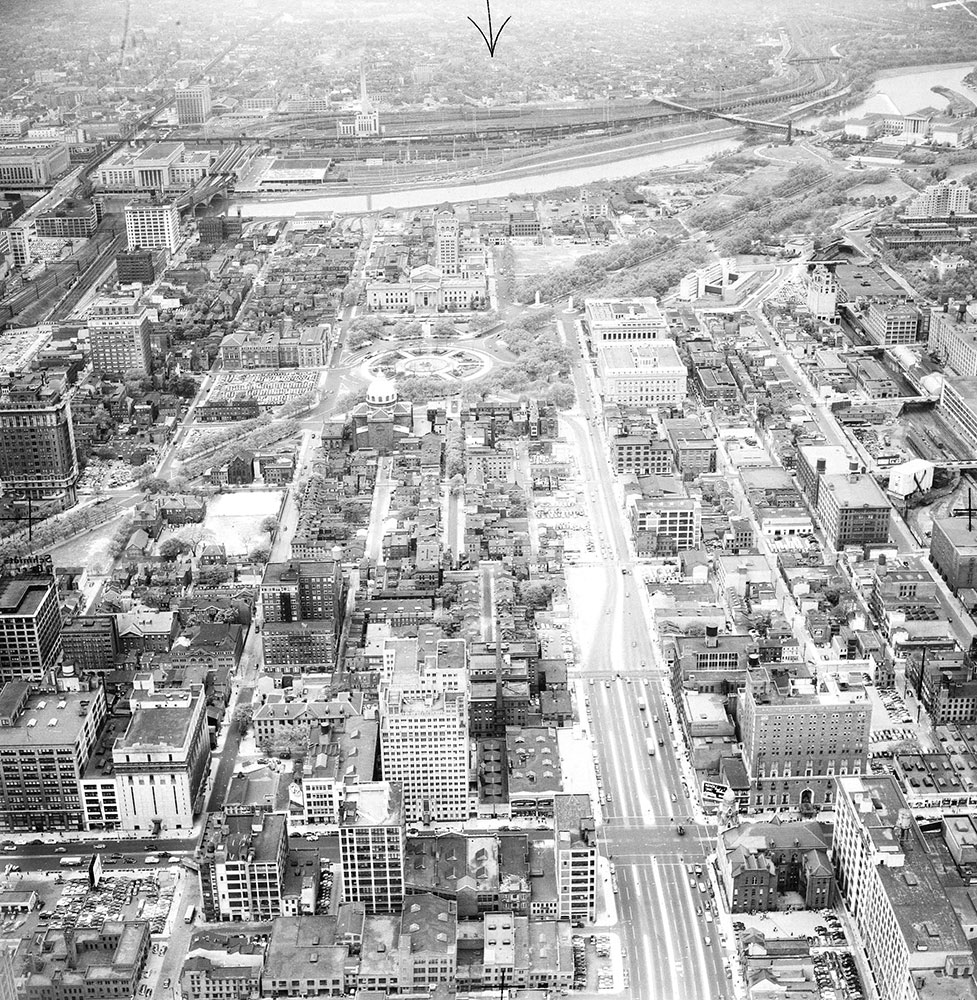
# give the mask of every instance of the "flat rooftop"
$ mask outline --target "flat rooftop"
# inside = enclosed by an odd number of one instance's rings
[[[342,979],[349,948],[334,944],[334,934],[329,931],[336,924],[333,917],[307,916],[280,916],[275,919],[266,952],[262,979],[276,980],[319,980]]]
[[[121,751],[132,750],[145,750],[155,748],[183,748],[187,742],[189,731],[195,712],[195,704],[188,707],[158,707],[139,709],[134,713],[126,734],[117,741],[116,749]]]
[[[341,826],[350,827],[370,827],[399,825],[403,821],[402,793],[399,786],[388,782],[377,782],[367,786],[354,786],[347,794],[346,803],[342,813]]]
[[[13,724],[2,728],[2,745],[7,748],[47,745],[74,746],[80,736],[93,704],[98,696],[96,692],[71,692],[39,693],[29,697],[24,709]]]
[[[835,275],[841,288],[845,291],[849,299],[857,298],[891,297],[906,298],[908,293],[897,281],[882,270],[869,263],[860,263],[842,262],[836,266]]]
[[[170,159],[181,154],[184,149],[184,144],[180,142],[158,142],[145,147],[134,159],[134,163],[147,162],[156,162]]]
[[[962,376],[950,376],[945,379],[944,384],[945,388],[950,388],[972,409],[977,408],[977,378]]]
[[[584,301],[589,322],[615,324],[624,321],[645,321],[665,325],[665,320],[656,299],[651,297],[627,299],[588,299]]]
[[[669,339],[644,342],[617,344],[599,349],[599,364],[604,370],[624,372],[636,371],[643,372],[656,369],[678,369],[684,372],[685,368],[680,358],[675,344]]]
[[[860,822],[881,856],[902,854],[905,863],[900,867],[889,867],[881,863],[876,869],[911,954],[922,944],[929,951],[970,951],[970,946],[944,890],[926,844],[915,822],[910,823],[905,835],[911,842],[911,849],[906,849],[897,826],[900,817],[907,809],[906,801],[900,792],[896,778],[891,775],[872,776],[841,776],[838,780],[842,792],[853,800]]]
[[[977,510],[972,520],[965,515],[938,517],[933,519],[934,528],[938,525],[940,530],[952,544],[959,548],[977,548]]]
[[[0,616],[32,616],[36,614],[51,586],[48,582],[36,580],[8,579],[0,579]]]
[[[839,507],[880,507],[889,508],[891,505],[878,483],[870,475],[864,474],[858,475],[836,474],[821,476],[821,490],[833,493]]]

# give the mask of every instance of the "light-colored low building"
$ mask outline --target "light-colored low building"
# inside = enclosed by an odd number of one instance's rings
[[[585,299],[585,321],[590,333],[591,344],[595,350],[613,344],[653,341],[666,338],[668,334],[667,322],[655,298],[649,297],[623,299]]]
[[[676,405],[684,401],[687,395],[687,371],[672,340],[663,340],[606,347],[599,349],[597,367],[605,403],[612,403],[643,406]]]
[[[437,267],[423,263],[395,281],[371,281],[366,284],[367,306],[370,311],[399,312],[422,312],[435,313],[446,309],[468,310],[484,308],[488,300],[488,279],[486,269],[463,269],[455,274],[447,274]]]

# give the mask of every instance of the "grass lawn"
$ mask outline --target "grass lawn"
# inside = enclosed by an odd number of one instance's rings
[[[580,257],[607,250],[607,246],[587,244],[571,244],[564,245],[520,245],[514,247],[514,271],[516,279],[544,273],[555,267],[572,266]]]

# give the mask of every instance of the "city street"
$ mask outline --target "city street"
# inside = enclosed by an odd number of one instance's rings
[[[0,865],[11,864],[19,866],[22,872],[59,870],[61,858],[81,856],[87,860],[96,850],[103,855],[103,862],[111,855],[116,853],[134,859],[132,863],[120,862],[105,865],[107,871],[145,868],[144,857],[163,853],[179,857],[192,854],[196,844],[196,838],[190,839],[162,838],[158,840],[119,838],[112,833],[106,833],[102,840],[89,839],[82,841],[72,841],[62,837],[45,845],[18,844],[13,851],[5,847],[0,855]],[[95,848],[97,844],[106,844],[104,849]],[[56,847],[64,847],[63,851],[56,851]]]
[[[600,832],[603,850],[616,866],[619,888],[620,930],[627,948],[632,994],[645,1000],[673,1000],[682,996],[702,1000],[732,996],[732,986],[726,978],[717,922],[707,923],[700,913],[709,894],[692,889],[684,864],[704,864],[713,846],[708,828],[688,820],[696,814],[694,799],[687,797],[687,787],[663,686],[664,674],[640,592],[641,583],[633,578],[636,566],[606,457],[589,375],[582,356],[575,312],[564,312],[560,318],[562,332],[573,354],[579,413],[560,419],[565,432],[576,443],[588,512],[595,531],[600,568],[587,567],[588,574],[602,573],[603,583],[598,624],[570,677],[584,681],[607,803]],[[656,741],[656,755],[650,758],[646,744],[649,737]],[[647,711],[639,710],[638,697],[647,699]]]

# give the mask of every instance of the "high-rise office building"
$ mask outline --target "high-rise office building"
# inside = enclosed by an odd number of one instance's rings
[[[399,912],[404,899],[404,868],[405,840],[401,790],[397,784],[382,781],[360,784],[348,790],[340,808],[339,833],[343,902],[363,903],[370,914]]]
[[[970,942],[942,883],[943,864],[933,861],[937,856],[921,834],[894,775],[840,776],[835,806],[832,856],[838,885],[869,962],[878,995],[889,1000],[915,1000],[930,996],[948,996],[972,999],[977,993],[973,979],[975,961]]]
[[[64,663],[74,665],[78,672],[89,672],[104,673],[115,669],[115,661],[121,650],[115,616],[111,614],[79,616],[65,622],[61,634]]]
[[[458,275],[460,270],[460,232],[459,219],[449,212],[440,212],[436,220],[436,238],[437,258],[436,265],[444,275]]]
[[[96,299],[89,311],[88,326],[92,363],[94,372],[112,379],[121,379],[129,370],[147,374],[151,371],[152,356],[151,347],[151,323],[148,312],[135,297],[102,296]]]
[[[559,794],[554,797],[556,872],[558,887],[558,917],[575,923],[579,921],[593,922],[596,918],[597,882],[597,864],[598,854],[595,823],[591,801],[588,795],[572,794]]]
[[[884,544],[888,539],[892,507],[884,492],[872,476],[858,473],[835,475],[821,475],[818,489],[817,516],[828,543],[837,551],[848,545]]]
[[[179,211],[175,203],[156,204],[135,202],[125,208],[125,217],[128,249],[164,249],[171,254],[175,251],[179,242],[180,224]]]
[[[272,920],[281,913],[288,854],[286,816],[277,813],[260,816],[260,827],[253,825],[258,822],[251,815],[213,817],[213,824],[205,834],[197,853],[203,912],[206,920],[249,921]]]
[[[837,311],[838,283],[833,273],[823,264],[818,264],[807,274],[806,293],[806,303],[811,314],[818,322],[836,323],[838,319]]]
[[[262,646],[266,665],[272,673],[297,673],[304,667],[314,670],[330,669],[334,664],[345,604],[346,586],[341,564],[336,561],[292,560],[285,563],[272,563],[267,566],[261,585],[261,604],[263,617]]]
[[[0,757],[0,830],[80,830],[84,822],[80,794],[80,779],[92,753],[106,713],[105,690],[100,686],[91,690],[32,693],[27,681],[11,681],[0,687],[0,726],[4,735]]]
[[[55,501],[66,507],[76,503],[76,485],[79,473],[70,409],[63,380],[49,379],[46,371],[10,375],[0,379],[0,478],[6,494],[16,497]]]
[[[468,711],[468,689],[464,657],[458,657],[447,647],[421,656],[417,639],[387,639],[384,643],[384,660],[380,690],[380,728],[382,772],[385,779],[402,785],[405,821],[453,821],[468,819],[469,754]]]
[[[0,568],[0,682],[18,680],[40,681],[54,667],[62,650],[61,639],[62,618],[54,579],[50,571],[38,570],[11,571]]]
[[[181,125],[192,124],[202,124],[211,117],[212,103],[210,85],[206,83],[201,83],[176,91],[176,106],[178,122]]]
[[[116,272],[119,283],[123,285],[133,283],[152,284],[156,276],[156,254],[149,250],[126,250],[116,255]]]
[[[752,801],[757,809],[798,809],[811,812],[831,805],[835,775],[858,774],[867,770],[871,705],[862,690],[842,690],[832,677],[798,677],[787,668],[757,665],[747,670],[746,687],[739,699],[744,762],[750,779]]]
[[[330,621],[337,618],[342,591],[341,582],[342,568],[338,561],[292,560],[286,563],[268,563],[261,584],[261,599],[264,622]]]

